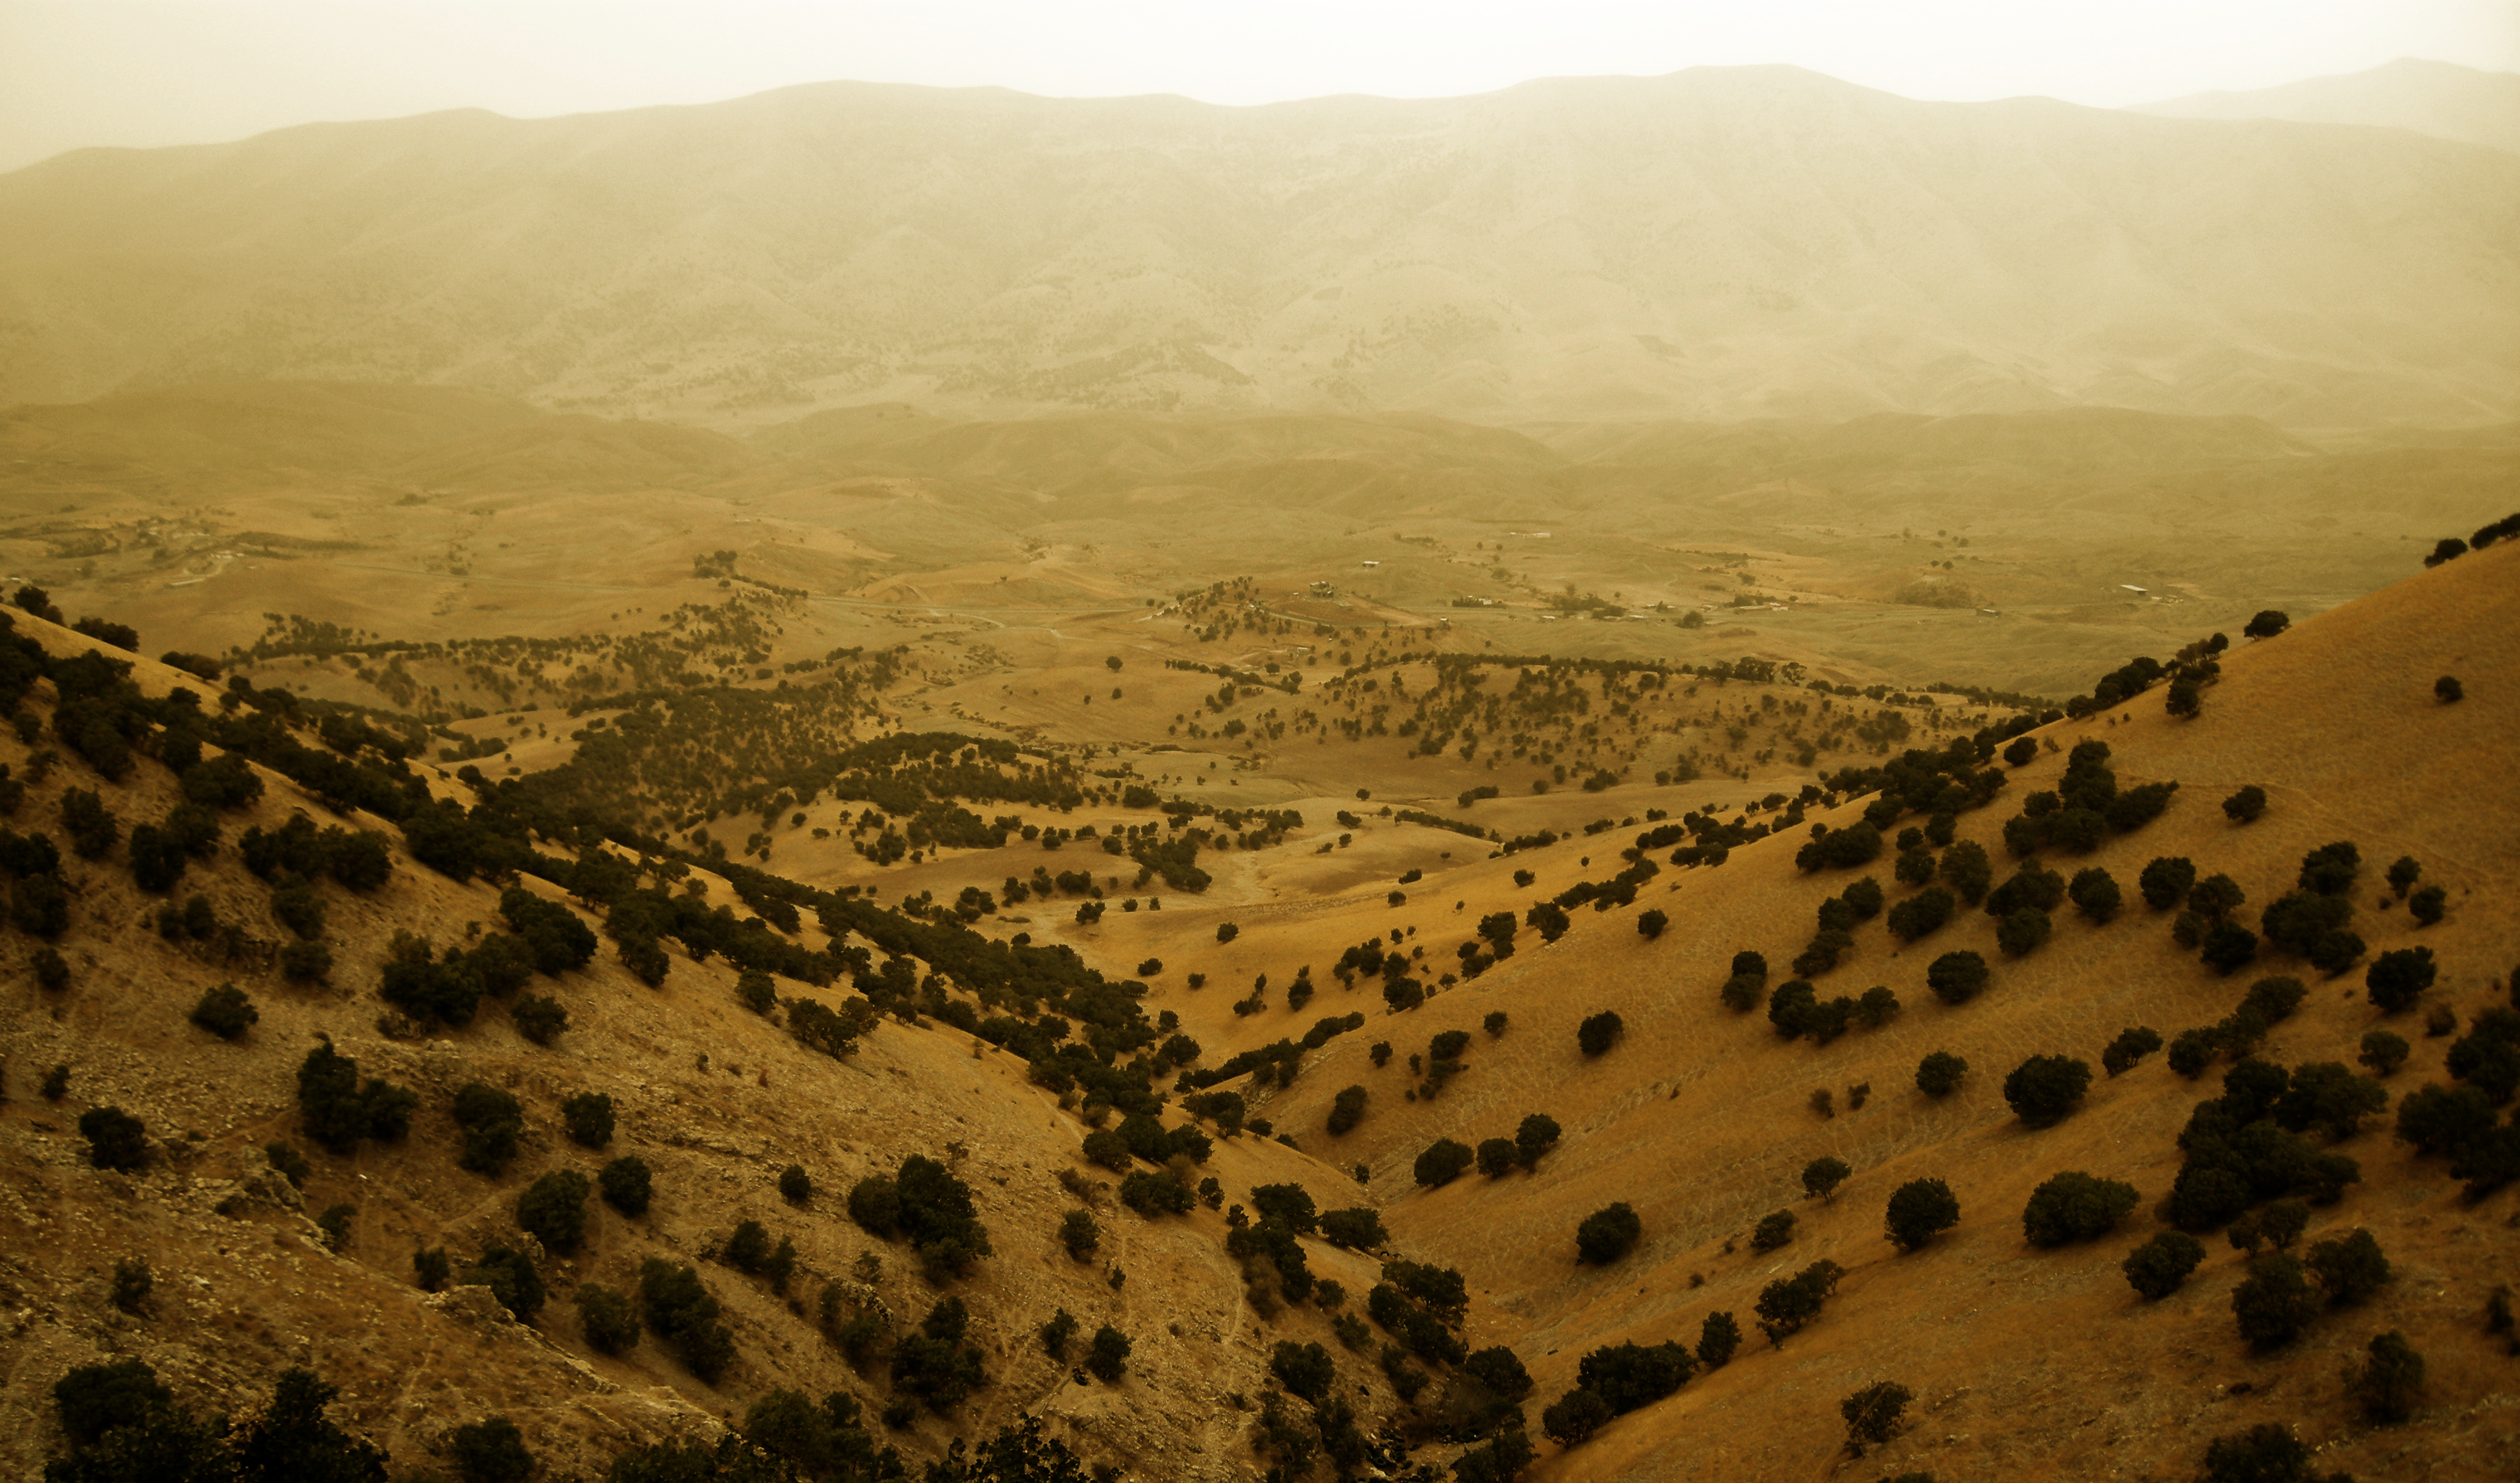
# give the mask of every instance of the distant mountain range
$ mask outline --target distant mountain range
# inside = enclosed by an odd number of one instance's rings
[[[732,425],[882,400],[987,418],[1050,411],[1423,411],[1484,423],[2017,412],[2092,403],[2189,415],[2253,415],[2294,429],[2507,421],[2520,409],[2520,156],[2402,130],[2175,117],[2036,101],[1919,104],[1782,67],[1537,82],[1475,98],[1405,102],[1347,97],[1238,110],[1162,97],[1092,101],[833,82],[719,104],[520,122],[477,112],[290,129],[224,146],[73,153],[0,178],[0,401],[60,401],[213,376],[433,382],[524,396],[548,408]]]
[[[2485,72],[2443,63],[2405,59],[2360,73],[2311,79],[2264,90],[2203,93],[2144,106],[2137,111],[2168,117],[2270,120],[2394,127],[2444,139],[2520,152],[2520,74]]]

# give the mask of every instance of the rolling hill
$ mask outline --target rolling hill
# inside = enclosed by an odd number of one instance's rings
[[[1648,807],[1735,812],[1731,777],[1484,804],[1570,834],[1497,859],[1457,832],[1382,817],[1326,786],[1291,832],[1214,850],[1211,887],[1107,915],[995,901],[963,920],[1144,991],[1065,1001],[1058,1032],[1178,1024],[1202,1071],[1354,1010],[1363,1023],[1300,1052],[1286,1077],[1226,1076],[1258,1124],[1183,1169],[1251,1210],[1261,1185],[1299,1183],[1320,1206],[1371,1205],[1390,1231],[1376,1253],[1285,1236],[1348,1304],[1291,1303],[1220,1207],[1148,1217],[1111,1206],[1082,1149],[1095,1116],[1020,1049],[1042,1006],[1004,997],[1012,947],[958,947],[954,890],[1105,859],[1081,832],[1069,851],[952,847],[893,872],[804,835],[849,799],[805,798],[778,852],[848,929],[768,924],[777,897],[720,854],[654,880],[732,911],[652,986],[638,975],[636,916],[596,906],[647,876],[577,872],[605,848],[555,816],[506,837],[539,851],[514,896],[448,871],[447,834],[402,831],[338,794],[370,741],[292,721],[289,692],[259,688],[217,733],[275,760],[256,798],[200,786],[145,718],[198,678],[136,659],[138,756],[118,778],[63,690],[94,699],[93,640],[22,612],[14,626],[51,654],[22,731],[0,737],[22,827],[72,840],[53,861],[13,831],[0,1277],[22,1314],[0,1388],[10,1466],[63,1450],[49,1387],[79,1365],[138,1358],[192,1410],[248,1408],[287,1366],[310,1366],[343,1388],[334,1416],[406,1461],[448,1458],[456,1426],[505,1415],[550,1466],[587,1467],[656,1438],[775,1430],[754,1406],[779,1390],[840,1394],[913,1461],[1030,1412],[1088,1458],[1144,1475],[1244,1476],[1314,1433],[1283,1347],[1320,1343],[1341,1400],[1437,1464],[1459,1451],[1462,1368],[1409,1407],[1393,1386],[1418,1365],[1374,1354],[1407,1326],[1369,1292],[1396,1256],[1461,1273],[1464,1347],[1511,1346],[1532,1376],[1532,1421],[1603,1345],[1695,1343],[1711,1311],[1751,1320],[1766,1285],[1822,1259],[1843,1272],[1819,1317],[1538,1460],[1536,1478],[1801,1476],[1840,1465],[1839,1399],[1876,1380],[1912,1388],[1911,1416],[1863,1466],[1945,1475],[2189,1473],[2212,1436],[2294,1424],[2328,1468],[2472,1476],[2510,1452],[2506,1342],[2483,1322],[2513,1199],[2391,1138],[2397,1110],[2508,1002],[2510,734],[2518,547],[2504,541],[2229,652],[2195,720],[2166,715],[2158,692],[2037,729],[1992,803],[1954,822],[2010,871],[1998,825],[2096,740],[2121,785],[2179,783],[2163,817],[2043,866],[2110,872],[2129,898],[2106,922],[2058,907],[2049,940],[2014,957],[1973,910],[1904,950],[1865,921],[1820,993],[1889,987],[1903,1011],[1816,1045],[1718,1002],[1734,952],[1762,952],[1781,978],[1823,898],[1889,867],[1798,871],[1799,827],[1741,843],[1719,865],[1661,869],[1631,903],[1595,913],[1402,1013],[1330,966],[1365,938],[1443,964],[1475,923],[1606,875]],[[2209,1221],[2204,1265],[2169,1297],[2138,1301],[2118,1262],[2162,1227],[2182,1127],[2249,1041],[2262,1062],[2352,1064],[2375,1028],[2413,1042],[2364,1129],[2332,1144],[2360,1176],[2312,1211],[2299,1249],[2367,1230],[2394,1270],[2373,1293],[2310,1314],[2297,1339],[2251,1349],[2230,1315],[2243,1262]],[[2214,973],[2133,892],[2147,858],[2177,854],[2238,884],[2244,924],[2290,889],[2306,852],[2355,842],[2351,922],[2368,956],[2428,948],[2439,975],[2409,1011],[2375,1009],[2360,963],[2335,977],[2262,943],[2256,966]],[[558,914],[620,942],[450,1021],[419,1023],[383,966]],[[923,1281],[915,1249],[862,1230],[843,1191],[916,1153],[964,1181],[994,1248],[959,1282]],[[2005,1073],[2031,1054],[2092,1059],[2127,1025],[2221,1030],[2224,1060],[2190,1081],[2157,1055],[2104,1079],[2055,1127],[2031,1129],[2005,1107]],[[711,1378],[665,1326],[608,1351],[572,1300],[580,1282],[636,1291],[651,1261],[695,1267],[736,1353]],[[321,1044],[417,1094],[409,1132],[314,1153],[300,1069]],[[792,967],[878,942],[903,962],[857,981],[896,1005],[840,1056],[816,1049],[807,1001],[846,994],[783,975],[759,1011],[729,956]],[[657,1195],[643,1213],[593,1203],[577,1249],[527,1243],[518,1229],[538,1184],[628,1154],[649,1164]],[[2066,1170],[2130,1182],[2140,1197],[2111,1232],[2050,1249],[2024,1241],[2021,1209],[2038,1183]],[[305,881],[246,840],[302,815],[382,834],[384,879]],[[170,893],[141,883],[141,835],[96,840],[94,806],[135,826],[193,796],[224,800],[219,831]],[[1412,1170],[1432,1141],[1506,1135],[1535,1110],[1562,1129],[1535,1169],[1421,1187]],[[2385,1331],[2404,1333],[2430,1364],[2410,1423],[2366,1423],[2338,1371]],[[1146,627],[1129,649],[1138,709],[1094,705],[1093,742],[1124,741],[1207,685]],[[1096,637],[958,681],[967,699],[1109,679]],[[461,1265],[522,1248],[552,1294],[525,1323],[486,1267],[427,1292],[412,1254],[442,1247]],[[1125,1374],[1102,1379],[1044,1354],[1037,1331],[1060,1310],[1133,1337]],[[1888,1192],[1920,1177],[1949,1182],[1958,1224],[1906,1254],[1882,1238]],[[514,1099],[515,1150],[481,1167],[456,1115],[474,1085]],[[1575,1261],[1576,1222],[1612,1200],[1641,1216],[1637,1249],[1598,1267]],[[1460,809],[1380,751],[1348,769],[1384,805]],[[82,1119],[109,1106],[143,1120],[136,1168],[95,1168]],[[1963,948],[1993,964],[1992,987],[1958,1006],[1926,991],[1925,964]],[[1142,830],[1161,817],[1112,785],[1058,823]],[[934,1352],[911,1342],[968,1346],[987,1384],[931,1407]],[[1702,707],[1811,703],[1791,690],[1681,676]],[[2256,1032],[2228,1028],[2244,991],[2276,974],[2307,987]],[[1458,1030],[1463,1068],[1430,1092],[1407,1060]],[[1918,1057],[1941,1049],[1971,1065],[1948,1098],[1912,1089]],[[2382,880],[2402,854],[2440,894],[2431,923]],[[428,790],[513,808],[507,788],[422,765]],[[517,747],[539,768],[602,738],[592,721]],[[260,1017],[218,1032],[204,997],[223,983],[246,989]],[[610,1098],[609,1141],[573,1138],[566,1098]],[[1824,1153],[1853,1170],[1830,1200],[1804,1198],[1798,1172]],[[1082,1259],[1060,1249],[1063,1213],[1092,1204],[1102,1244]],[[1579,1050],[1576,1024],[1612,1009],[1626,1030],[1598,1056]],[[1778,1209],[1799,1215],[1781,1248],[1745,1250],[1750,1226]],[[792,1270],[740,1243],[742,1220],[792,1241]],[[326,941],[329,973],[285,975],[283,947]],[[2246,784],[2267,790],[2266,815],[2242,825],[2216,804]],[[1332,1136],[1326,1117],[1342,1087],[1367,1090],[1362,1121]],[[117,1304],[115,1264],[148,1261],[152,1295]],[[546,994],[569,1015],[547,1046],[522,1033]],[[1848,831],[1872,800],[1859,795],[1809,817]],[[1304,747],[1305,768],[1339,777],[1343,752]],[[905,939],[894,894],[938,930]],[[845,1358],[860,1317],[878,1347]]]

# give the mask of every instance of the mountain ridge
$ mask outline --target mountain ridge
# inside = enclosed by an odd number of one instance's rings
[[[2520,261],[2497,227],[2520,194],[2520,161],[2436,141],[2296,126],[2250,131],[2035,100],[1921,105],[1790,68],[1715,68],[1658,78],[1549,80],[1458,100],[1329,99],[1231,111],[1179,99],[1044,100],[1005,91],[819,83],[723,104],[516,122],[477,111],[281,131],[233,145],[73,154],[0,178],[0,210],[44,226],[0,246],[0,399],[58,400],[211,376],[438,382],[526,396],[548,407],[738,425],[875,400],[992,417],[1061,409],[1423,411],[1478,421],[2012,411],[2085,403],[2265,417],[2291,427],[2507,421],[2520,380]]]

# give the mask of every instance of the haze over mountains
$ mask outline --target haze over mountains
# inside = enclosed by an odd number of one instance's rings
[[[2174,118],[2267,119],[2401,128],[2434,137],[2520,152],[2520,75],[2480,71],[2444,63],[2402,59],[2361,73],[2316,78],[2262,90],[2201,93],[2145,106],[2137,111]]]
[[[2019,411],[2096,403],[2160,412],[2255,415],[2293,428],[2501,422],[2520,408],[2520,156],[2396,131],[2166,118],[2033,100],[1921,105],[1784,67],[1537,82],[1476,98],[1406,102],[1348,97],[1236,111],[1168,98],[1087,100],[832,83],[710,106],[518,122],[477,112],[286,130],[229,146],[69,155],[1,178],[0,400],[61,401],[211,376],[444,382],[522,396],[553,407],[695,421],[786,420],[816,408],[889,399],[994,416],[1053,410],[1420,410],[1482,423]]]

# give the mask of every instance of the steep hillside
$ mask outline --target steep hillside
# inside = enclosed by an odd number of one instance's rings
[[[466,1428],[505,1416],[551,1471],[596,1473],[660,1440],[743,1432],[816,1477],[878,1477],[1032,1416],[1090,1463],[1196,1477],[1373,1475],[1544,1478],[2191,1474],[2213,1437],[2293,1424],[2332,1470],[2471,1476],[2518,1444],[2505,1337],[2486,1326],[2520,1172],[2509,977],[2516,546],[2503,540],[2194,667],[2200,714],[2171,716],[2162,685],[2037,722],[1985,698],[1814,687],[1774,666],[1482,662],[1449,635],[1344,614],[1336,652],[1253,673],[1298,628],[1223,584],[1181,605],[1200,633],[1024,640],[1016,660],[960,669],[921,646],[840,651],[777,677],[693,651],[621,694],[440,725],[325,702],[311,655],[261,654],[241,686],[131,657],[21,606],[0,645],[11,976],[0,987],[0,1284],[20,1318],[0,1343],[0,1444],[14,1472],[72,1449],[51,1387],[82,1366],[139,1359],[189,1412],[248,1416],[291,1366],[342,1387],[333,1416],[411,1465],[459,1466]],[[2296,1256],[2367,1230],[2392,1275],[2253,1350],[2230,1306],[2247,1261],[2225,1238],[2308,1194]],[[2066,1171],[2133,1186],[2113,1228],[2048,1248],[2024,1239],[2031,1191]],[[2369,1423],[2339,1371],[2392,1330],[2427,1359],[2410,1421]],[[1890,938],[1922,899],[1916,856],[1960,893],[1972,844],[2015,903]],[[2035,1130],[2006,1105],[2013,1068],[2043,1054],[2092,1062],[2089,1094]],[[2119,1263],[2175,1225],[2206,1242],[2183,1286],[2139,1301]],[[1876,1380],[1912,1391],[1906,1417],[1852,1465],[1838,1403]],[[1958,1218],[1906,1253],[1883,1238],[1893,1190],[1944,1180]],[[1429,1149],[1513,1138],[1535,1112],[1555,1122],[1519,1167],[1438,1177]],[[1773,1285],[1822,1261],[1839,1270],[1799,1330],[1758,1335]],[[2191,861],[2221,925],[2141,899],[2155,857]],[[1617,1202],[1638,1218],[1635,1247],[1578,1262],[1578,1224]],[[651,1171],[648,1206],[568,1191],[624,1156]],[[2082,816],[2102,767],[2120,796],[2175,782],[2161,812]],[[572,669],[573,649],[504,640],[495,673]],[[1991,966],[1989,987],[1950,1004],[1926,980],[1960,952]],[[2258,1105],[2325,1077],[2332,1096],[2376,1098],[2331,1140],[2332,1103]],[[1749,1335],[1728,1363],[1688,1377],[1713,1313]],[[2369,992],[2420,948],[2435,976],[2392,1010]],[[413,1099],[328,1097],[333,1055]],[[2103,1077],[2101,1049],[2132,1025],[2171,1043]],[[2374,1030],[2410,1042],[2410,1058],[2355,1083]],[[1830,761],[1797,795],[1779,754],[1826,741]],[[878,1176],[899,1174],[917,1238],[890,1236]],[[1947,1096],[1915,1088],[1930,1052],[1969,1062]],[[673,1280],[685,1263],[719,1314],[693,1326]],[[1849,1166],[1829,1198],[1805,1196],[1804,1169],[1824,1155]],[[976,1254],[941,1190],[967,1192],[990,1249]],[[808,1447],[797,1406],[832,1395],[825,1444]],[[2071,905],[2013,876],[2016,839]],[[610,1129],[577,1136],[586,1094],[609,1098]],[[2096,870],[2122,893],[2115,914],[2084,912]],[[2428,1107],[2470,1124],[2409,1147]],[[1079,1328],[1056,1360],[1039,1335],[1062,1309]],[[2219,805],[2253,786],[2267,808],[2243,824]],[[1587,1051],[1577,1027],[1607,1011],[1621,1027]],[[1577,1389],[1625,1414],[1576,1425]],[[1796,965],[1842,910],[1846,939]],[[1721,997],[1746,950],[1769,969]]]
[[[1824,1257],[1847,1269],[1824,1317],[1772,1354],[1754,1334],[1739,1359],[1542,1468],[1548,1478],[1803,1476],[1825,1470],[1844,1437],[1836,1401],[1876,1378],[1911,1385],[1922,1415],[1870,1467],[1885,1475],[2186,1476],[2208,1437],[2264,1420],[2298,1422],[2330,1466],[2367,1477],[2478,1475],[2518,1437],[2501,1342],[2481,1327],[2514,1196],[2466,1200],[2443,1164],[2389,1139],[2394,1106],[2339,1148],[2361,1162],[2362,1184],[2313,1217],[2310,1241],[2367,1227],[2398,1267],[2382,1296],[2319,1319],[2298,1345],[2252,1355],[2228,1306],[2242,1262],[2209,1227],[2207,1263],[2176,1296],[2152,1305],[2131,1292],[2117,1263],[2154,1232],[2180,1163],[2179,1131],[2228,1065],[2185,1081],[2154,1055],[2119,1078],[2098,1075],[2100,1052],[2124,1026],[2148,1025],[2166,1038],[2226,1019],[2261,976],[2298,974],[2310,996],[2256,1054],[2282,1064],[2356,1059],[2365,1031],[2388,1028],[2415,1043],[2413,1061],[2386,1081],[2393,1104],[2442,1074],[2447,1033],[2506,997],[2518,870],[2507,813],[2520,550],[2453,562],[2230,655],[2195,721],[2165,715],[2158,695],[2034,733],[2044,747],[1989,808],[1960,816],[1958,832],[2012,872],[1997,826],[2062,772],[2062,748],[2103,740],[2120,783],[2178,782],[2167,816],[2086,856],[2052,853],[2037,862],[2066,875],[2098,867],[2125,888],[2126,910],[2101,926],[2059,905],[2052,941],[2016,960],[1997,948],[1994,919],[1974,910],[1905,950],[1874,921],[1818,986],[1822,999],[1886,984],[1906,1008],[1893,1021],[1815,1049],[1717,1001],[1736,950],[1761,951],[1782,981],[1822,899],[1868,873],[1890,885],[1890,852],[1863,871],[1796,871],[1798,832],[1738,848],[1721,870],[1669,874],[1606,919],[1580,910],[1566,939],[1525,950],[1378,1035],[1406,1056],[1447,1029],[1470,1032],[1467,1067],[1432,1101],[1402,1096],[1415,1078],[1342,1041],[1264,1107],[1280,1127],[1319,1129],[1339,1087],[1367,1087],[1370,1111],[1331,1156],[1369,1161],[1392,1231],[1462,1269],[1553,1397],[1588,1350],[1618,1341],[1693,1343],[1708,1311],[1732,1311],[1747,1332],[1763,1285]],[[2246,921],[2287,890],[2306,852],[2341,839],[2360,846],[2353,924],[2372,954],[2428,947],[2440,969],[2421,1011],[2385,1015],[2365,1000],[2363,963],[2333,978],[2273,948],[2228,976],[2200,965],[2134,889],[2147,860],[2180,855],[2240,883]],[[2034,1186],[2068,1169],[2133,1182],[2143,1204],[2108,1237],[2048,1252],[2024,1243],[2019,1216]],[[2340,1389],[2339,1368],[2376,1332],[2400,1328],[2432,1358],[2424,1418],[2408,1430],[2369,1429]],[[1535,1109],[1557,1119],[1566,1139],[1537,1172],[1417,1190],[1411,1164],[1434,1140],[1507,1137]],[[1467,867],[1443,877],[1462,921],[1513,900],[1508,870],[1536,871],[1541,890],[1605,872],[1600,855],[1619,834]],[[2095,1073],[2087,1103],[2054,1130],[2030,1131],[2007,1110],[2002,1087],[2027,1056],[2081,1056]],[[1916,1178],[1945,1179],[1959,1199],[1959,1225],[1906,1256],[1882,1237],[1884,1200]],[[1638,1251],[1604,1270],[1576,1263],[1576,1224],[1614,1199],[1634,1205],[1645,1233]],[[1993,965],[1992,989],[1958,1008],[1939,1003],[1924,981],[1929,962],[1961,949]],[[2447,891],[2447,918],[2420,926],[2379,877],[2402,855]],[[1919,1057],[1940,1049],[1968,1060],[1960,1091],[1938,1101],[1913,1086]],[[1578,1051],[1577,1023],[1603,1010],[1622,1015],[1625,1037],[1597,1060]],[[1794,1241],[1772,1255],[1746,1249],[1751,1226],[1775,1209],[1799,1212]],[[1797,1176],[1823,1154],[1855,1170],[1829,1203],[1807,1199]],[[2216,805],[2247,784],[2267,789],[2266,816],[2241,827]],[[1279,932],[1271,960],[1327,924],[1309,918]],[[1647,906],[1672,919],[1654,941],[1633,927]],[[2468,698],[2446,705],[2431,681],[2458,675]],[[1853,802],[1813,820],[1844,829],[1863,811]],[[1480,1031],[1490,1011],[1510,1015],[1501,1040]],[[1807,1105],[1819,1091],[1835,1097],[1834,1117]]]
[[[2453,65],[2408,58],[2356,74],[2315,78],[2257,91],[2204,93],[2143,106],[2135,111],[2171,118],[2272,119],[2310,123],[2365,125],[2403,129],[2448,140],[2520,153],[2520,75],[2481,71]]]
[[[71,1369],[127,1357],[147,1362],[182,1406],[204,1412],[254,1407],[284,1367],[309,1367],[342,1390],[333,1416],[410,1465],[448,1459],[454,1429],[504,1414],[554,1473],[599,1472],[622,1450],[683,1434],[708,1440],[769,1391],[857,1394],[878,1442],[933,1458],[949,1434],[982,1436],[1021,1411],[1057,1415],[1057,1431],[1096,1463],[1215,1477],[1246,1422],[1227,1392],[1259,1393],[1275,1343],[1328,1337],[1318,1308],[1257,1323],[1214,1212],[1150,1224],[1111,1205],[1111,1177],[1075,1156],[1084,1122],[1003,1050],[941,1024],[859,1023],[854,1049],[839,1057],[792,1036],[800,998],[844,996],[781,979],[782,1010],[766,1019],[740,1002],[727,957],[676,961],[652,989],[612,955],[487,1002],[464,1024],[410,1018],[377,997],[379,968],[414,935],[474,951],[517,920],[497,889],[418,865],[388,824],[258,769],[260,797],[217,813],[218,837],[170,889],[139,889],[127,854],[187,793],[148,755],[118,784],[48,742],[54,685],[31,696],[32,743],[3,739],[16,825],[60,836],[66,793],[94,790],[126,838],[92,857],[63,853],[66,922],[27,905],[44,877],[10,833],[17,933],[0,1030],[0,1281],[20,1318],[0,1346],[0,1456],[15,1476],[67,1450],[51,1389]],[[302,979],[282,950],[302,940],[274,915],[289,874],[257,881],[241,862],[239,845],[294,818],[381,831],[390,843],[391,878],[370,888],[312,884],[330,970]],[[927,1281],[909,1243],[873,1237],[842,1211],[853,1185],[932,1156],[968,1185],[994,1250],[960,1281]],[[576,1308],[581,1281],[637,1294],[647,1260],[697,1264],[731,1331],[733,1359],[708,1382],[655,1330],[614,1355],[592,1345]],[[329,1151],[310,1135],[300,1066],[324,1044],[418,1096],[408,1134]],[[592,1197],[583,1246],[561,1251],[519,1231],[519,1201],[543,1176],[627,1157],[648,1164],[654,1201],[635,1217]],[[883,1426],[886,1360],[946,1297],[966,1303],[973,1394],[923,1410],[893,1377],[900,1416]],[[458,1168],[457,1093],[475,1082],[515,1097],[522,1118],[514,1154],[489,1173]],[[1249,1139],[1221,1145],[1201,1172],[1241,1188],[1324,1171],[1288,1148]],[[518,1324],[470,1262],[510,1247],[529,1254],[549,1294],[536,1324]],[[146,1125],[136,1169],[93,1168],[82,1119],[117,1107]],[[790,1274],[749,1276],[725,1255],[748,1218],[792,1249]],[[216,985],[243,986],[255,1015],[227,1038],[186,1017]],[[1099,1381],[1079,1367],[1101,1325],[1128,1337],[1125,1379]],[[562,1102],[608,1096],[615,1124],[599,1146],[575,1140]],[[15,627],[65,658],[95,651],[93,641],[20,612]],[[1370,1259],[1321,1247],[1316,1270],[1361,1293],[1374,1279]],[[551,996],[567,1023],[548,1045],[523,1033],[524,1006]],[[1063,1213],[1098,1210],[1101,1245],[1073,1254],[1061,1244]],[[1038,1330],[1062,1309],[1083,1325],[1061,1363],[1045,1354]],[[132,678],[153,698],[202,682],[143,659]],[[115,1268],[138,1260],[155,1278],[146,1299],[116,1307]],[[415,1251],[452,1253],[443,1291],[415,1284]],[[729,882],[702,871],[682,889],[728,901]],[[872,1351],[852,1370],[840,1342],[855,1322]],[[812,1191],[791,1197],[781,1179],[790,1164],[807,1170]],[[571,912],[559,888],[526,876],[527,890]],[[67,977],[49,982],[39,963],[55,952]],[[311,1163],[292,1181],[284,1146]]]
[[[1462,418],[1807,417],[2027,410],[2089,402],[2321,427],[2502,420],[2513,413],[2515,263],[2503,225],[2520,191],[2520,161],[2475,148],[2378,132],[2167,119],[2033,101],[1919,105],[1786,67],[1537,82],[1475,98],[1408,102],[1343,98],[1234,111],[1164,98],[1076,100],[832,83],[705,107],[517,122],[476,112],[287,130],[216,148],[77,152],[0,178],[0,214],[34,226],[0,243],[0,398],[56,401],[204,375],[430,382],[519,394],[562,409],[745,421],[886,399],[987,414],[1047,409],[1424,410]]]

